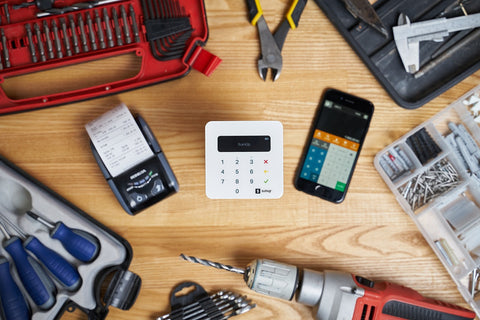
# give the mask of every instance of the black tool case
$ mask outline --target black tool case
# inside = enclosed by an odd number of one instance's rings
[[[462,39],[458,41],[456,46],[441,57],[434,67],[428,66],[431,56],[443,45],[458,33],[453,33],[442,42],[424,41],[420,42],[420,71],[423,67],[429,69],[421,76],[415,76],[406,72],[396,48],[395,42],[393,38],[392,28],[397,25],[399,15],[404,12],[412,22],[428,20],[443,17],[450,18],[464,15],[463,11],[457,0],[377,0],[373,6],[389,33],[388,39],[367,24],[352,16],[342,0],[314,0],[364,62],[373,74],[399,106],[408,109],[414,109],[423,105],[470,75],[480,68],[480,29],[474,29]],[[462,4],[467,14],[480,13],[480,1],[474,0],[463,0]]]
[[[53,281],[56,288],[56,301],[50,309],[40,310],[25,291],[11,257],[4,248],[0,246],[0,256],[6,257],[10,265],[11,274],[31,309],[32,319],[61,319],[65,312],[82,311],[91,319],[105,319],[111,306],[125,310],[129,309],[134,303],[141,287],[141,279],[135,274],[128,270],[133,254],[132,249],[127,241],[45,186],[4,158],[0,156],[0,209],[0,213],[22,230],[25,234],[34,236],[46,246],[62,256],[76,268],[81,278],[81,286],[73,292],[67,290],[57,281]],[[81,262],[70,255],[58,240],[52,239],[47,228],[36,220],[23,213],[21,209],[27,201],[31,201],[32,210],[53,222],[62,222],[70,228],[87,232],[97,238],[100,244],[99,254],[90,262]],[[7,223],[7,227],[11,235],[17,235]],[[30,199],[25,200],[21,193],[31,195]],[[1,242],[5,241],[2,234]]]

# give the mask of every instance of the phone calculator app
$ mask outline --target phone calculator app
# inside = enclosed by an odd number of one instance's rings
[[[330,101],[326,100],[323,107],[322,113],[316,126],[300,175],[301,178],[311,181],[341,192],[345,191],[349,177],[353,168],[357,154],[360,148],[360,142],[363,132],[364,123],[368,120],[368,115]]]

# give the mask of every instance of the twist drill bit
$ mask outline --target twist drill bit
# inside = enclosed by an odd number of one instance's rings
[[[187,256],[182,253],[180,256],[183,259],[187,261],[200,264],[206,266],[224,270],[240,274],[245,274],[245,270],[243,269],[215,262],[209,260],[201,259],[191,256]]]

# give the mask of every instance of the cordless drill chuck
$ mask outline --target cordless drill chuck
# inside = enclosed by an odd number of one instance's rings
[[[181,254],[182,259],[207,266],[242,274],[247,285],[251,289],[262,294],[286,300],[292,300],[295,295],[297,302],[313,307],[316,320],[390,320],[394,319],[417,320],[466,320],[475,318],[475,313],[455,305],[449,304],[424,297],[412,289],[384,281],[373,281],[346,273],[335,271],[325,271],[321,272],[307,269],[300,269],[295,266],[264,259],[257,259],[253,261],[244,269]]]
[[[353,319],[357,299],[363,296],[364,290],[358,286],[351,275],[344,273],[332,271],[319,272],[307,269],[301,270],[295,266],[264,259],[258,259],[251,262],[248,266],[244,275],[244,279],[250,289],[266,295],[286,300],[292,300],[295,295],[298,302],[306,305],[314,307],[317,319]],[[361,279],[368,284],[368,280]]]

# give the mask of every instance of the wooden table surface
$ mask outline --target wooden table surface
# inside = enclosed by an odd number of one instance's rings
[[[283,49],[283,70],[278,81],[262,81],[258,76],[256,64],[259,54],[258,31],[247,22],[245,1],[205,0],[210,33],[206,48],[224,61],[209,78],[195,71],[180,79],[103,98],[25,113],[7,115],[0,118],[0,153],[30,174],[127,240],[134,249],[130,270],[142,277],[143,285],[135,305],[128,312],[111,308],[108,319],[153,319],[170,311],[169,296],[171,289],[181,282],[189,280],[199,283],[210,293],[224,288],[249,296],[258,306],[238,319],[313,319],[310,308],[299,304],[266,297],[249,290],[239,275],[181,261],[178,254],[182,253],[242,267],[255,258],[267,258],[317,270],[332,269],[358,274],[376,280],[387,280],[410,287],[429,297],[460,305],[467,306],[449,275],[412,221],[401,208],[372,164],[377,152],[432,116],[480,83],[479,71],[419,109],[409,110],[398,107],[313,1],[308,2],[298,29],[290,33]],[[180,184],[180,192],[133,217],[123,211],[104,179],[92,155],[84,125],[114,107],[123,101],[132,112],[140,114],[146,119],[163,148]],[[211,200],[205,196],[204,126],[210,120],[279,120],[284,126],[284,195],[278,200]],[[294,190],[293,177],[316,109],[322,93],[329,86],[372,100],[375,106],[375,113],[345,201],[336,205]],[[13,95],[33,95],[48,86],[67,87],[72,74],[53,69],[32,81],[11,81],[8,88]],[[265,16],[272,29],[280,22],[289,1],[261,0]],[[99,76],[100,65],[79,67],[75,74],[75,85]],[[121,59],[103,69],[109,76],[131,72],[136,64]],[[70,318],[82,318],[78,312]]]

